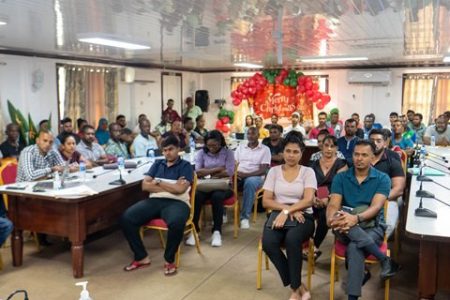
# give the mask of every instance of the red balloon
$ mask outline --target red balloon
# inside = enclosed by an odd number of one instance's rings
[[[318,89],[319,91],[319,85],[316,83],[315,83],[312,85],[312,89],[317,91]]]
[[[311,90],[306,90],[305,94],[307,98],[312,98],[314,94],[315,93]]]
[[[246,80],[243,84],[244,87],[247,88],[251,85],[250,84],[248,80]]]
[[[304,85],[304,84],[306,80],[306,76],[300,76],[298,79],[298,83],[302,85]]]
[[[222,132],[227,133],[231,130],[230,129],[228,126],[223,126],[221,129]]]
[[[312,85],[313,81],[311,76],[306,76],[305,83],[308,82],[310,82]]]
[[[224,125],[222,121],[223,120],[217,120],[216,123],[216,128],[219,128],[223,126]]]
[[[228,124],[230,120],[229,117],[225,116],[226,117],[223,117],[220,119],[223,124]]]
[[[242,91],[243,96],[247,96],[249,91],[247,87],[244,87]]]
[[[237,94],[237,91],[235,90],[231,92],[231,96],[232,98],[236,98]]]
[[[324,94],[326,93],[322,94],[321,98],[322,100],[322,102],[329,103],[331,100],[331,98],[329,94]]]
[[[302,94],[305,93],[306,89],[305,86],[301,85],[300,85],[296,87],[298,88],[297,89],[298,93]]]
[[[235,106],[239,106],[241,104],[242,100],[237,98],[234,98],[232,101],[233,105]]]
[[[312,90],[312,86],[313,86],[312,82],[307,81],[306,80],[305,85],[306,90]]]
[[[325,106],[325,104],[324,103],[319,101],[319,102],[316,103],[316,108],[320,110],[322,110]]]

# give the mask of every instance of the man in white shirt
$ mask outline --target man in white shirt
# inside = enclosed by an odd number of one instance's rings
[[[241,229],[249,229],[249,218],[251,213],[256,192],[262,185],[264,177],[270,165],[271,159],[271,153],[269,148],[258,141],[259,133],[256,127],[249,127],[247,134],[248,143],[240,144],[235,153],[235,160],[239,163],[238,170],[238,185],[243,189],[243,201],[241,211]]]
[[[132,147],[134,150],[134,157],[146,157],[149,150],[153,150],[158,149],[158,145],[156,139],[150,135],[151,129],[151,125],[149,120],[145,119],[140,122],[140,134],[137,135],[133,142]]]
[[[431,137],[434,136],[435,140],[435,145],[438,146],[450,146],[450,128],[448,125],[448,121],[445,116],[446,115],[440,115],[437,119],[435,125],[432,125],[427,128],[424,134],[423,138],[423,142],[426,146],[431,144]]]
[[[290,125],[286,128],[285,129],[283,133],[284,136],[291,131],[296,131],[302,133],[303,137],[307,136],[306,135],[306,132],[304,128],[300,124],[300,119],[301,117],[299,113],[298,112],[294,112],[291,116],[291,125]]]

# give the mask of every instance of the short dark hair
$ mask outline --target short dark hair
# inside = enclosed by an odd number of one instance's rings
[[[327,116],[327,113],[323,111],[322,111],[318,113],[318,116],[324,115]]]
[[[73,137],[75,141],[76,144],[76,139],[77,141],[75,134],[66,132],[64,132],[57,138],[60,140],[61,144],[64,144],[68,138]]]
[[[203,114],[200,115],[195,118],[196,123],[200,121],[200,120],[203,116]]]
[[[420,113],[415,113],[414,116],[417,116],[421,119],[419,120],[423,120],[423,115]]]
[[[174,102],[174,100],[170,98],[170,99],[167,100],[167,102]]]
[[[11,130],[13,127],[18,127],[16,128],[20,129],[20,126],[18,124],[14,123],[11,123],[7,124],[6,128],[6,132]]]
[[[360,117],[358,113],[355,112],[354,114],[353,112],[351,116],[358,116],[358,119]]]
[[[407,113],[405,114],[413,113],[414,114],[416,113],[412,110],[411,109],[407,110]]]
[[[270,116],[272,117],[276,116],[274,117],[279,118],[278,114],[274,113]]]
[[[283,152],[286,145],[291,143],[296,144],[300,147],[302,153],[306,148],[306,147],[303,141],[303,134],[300,132],[294,131],[290,131],[285,137],[283,140],[282,144]]]
[[[180,147],[180,141],[175,135],[171,134],[162,140],[161,144],[161,148],[164,148],[172,145],[178,148]]]
[[[216,130],[212,130],[208,132],[204,140],[204,145],[203,149],[204,153],[208,153],[209,151],[209,149],[207,147],[207,141],[210,140],[214,140],[220,143],[221,149],[223,148],[227,148],[227,147],[224,136],[223,135],[220,131]]]
[[[114,125],[115,126],[121,126],[117,123],[113,122],[109,124],[108,129],[111,133],[112,130]]]
[[[272,124],[274,125],[269,126],[269,131],[271,131],[273,129],[277,130],[281,133],[283,132],[283,128],[282,126],[277,124]]]
[[[386,142],[389,136],[386,133],[386,132],[381,129],[374,129],[376,128],[372,129],[369,133],[369,139],[370,137],[370,136],[375,135],[381,135]]]
[[[323,140],[323,143],[328,140],[332,142],[334,146],[337,146],[337,138],[335,136],[331,135],[327,135]]]
[[[43,121],[42,119],[39,123],[39,127],[43,125],[41,124],[47,123],[45,122],[49,122],[49,120],[45,119]]]
[[[326,129],[321,129],[318,134],[317,136],[322,135],[329,135],[330,134],[328,130]]]
[[[95,129],[92,125],[88,124],[84,126],[83,125],[82,132],[85,133],[87,133],[85,132],[89,129],[91,129],[95,131]]]
[[[82,130],[82,128],[80,128],[83,123],[88,123],[87,120],[86,120],[82,118],[78,118],[77,121],[77,126],[79,130]]]
[[[183,121],[183,125],[184,125],[190,121],[194,120],[190,117],[185,117]]]
[[[60,123],[62,125],[66,123],[70,123],[68,122],[72,123],[72,119],[68,117],[66,117],[62,119]]]
[[[389,116],[392,117],[390,116],[394,116],[398,117],[399,116],[397,112],[391,112]]]
[[[356,123],[356,120],[355,120],[351,118],[350,118],[345,121],[345,125],[347,125],[349,123]]]
[[[131,129],[127,128],[122,128],[121,130],[121,134],[131,135],[132,133]]]
[[[375,145],[372,141],[368,140],[358,140],[355,144],[355,149],[357,145],[358,146],[370,146],[372,152],[374,155],[376,151],[376,147]]]
[[[123,114],[119,114],[118,116],[117,114],[116,121],[117,121],[122,118],[126,118],[125,117]]]

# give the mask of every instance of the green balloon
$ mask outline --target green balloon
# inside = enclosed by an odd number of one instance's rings
[[[287,79],[284,79],[283,83],[285,84],[283,85],[290,85],[290,81],[289,78],[285,78]]]

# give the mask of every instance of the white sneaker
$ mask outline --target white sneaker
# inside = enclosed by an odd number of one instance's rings
[[[189,246],[195,246],[196,244],[196,243],[193,233],[190,233],[189,237],[186,239],[185,244]]]
[[[228,223],[228,219],[227,214],[228,213],[224,212],[223,217],[223,224],[224,224]]]
[[[249,220],[247,219],[243,219],[240,221],[240,225],[241,229],[249,229],[250,227]]]
[[[220,247],[222,246],[222,242],[221,235],[219,231],[214,231],[212,235],[212,239],[211,244],[212,247]]]

